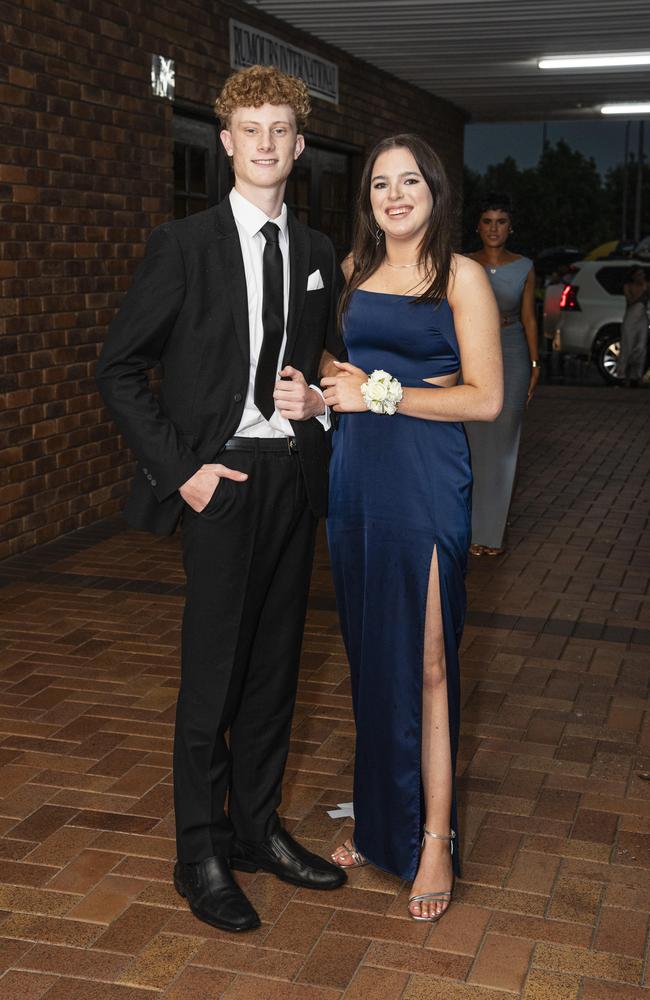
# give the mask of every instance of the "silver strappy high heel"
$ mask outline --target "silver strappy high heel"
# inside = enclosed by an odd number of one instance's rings
[[[369,864],[368,860],[362,855],[358,851],[355,846],[352,838],[347,839],[331,856],[332,861],[339,867],[345,869],[365,866]],[[352,858],[351,864],[341,864],[336,858],[336,854],[342,849]]]
[[[451,899],[453,887],[453,875],[452,877],[452,889],[444,891],[436,891],[415,895],[409,897],[409,914],[413,920],[425,922],[436,922],[446,913]],[[413,902],[441,902],[439,901],[447,902],[446,906],[439,914],[427,917],[414,915],[410,910],[410,904]],[[449,835],[442,835],[431,832],[425,828],[422,843],[424,847],[425,838],[429,837],[433,839],[448,841],[450,844],[450,851],[453,856],[454,842],[456,835],[455,831],[451,830]]]

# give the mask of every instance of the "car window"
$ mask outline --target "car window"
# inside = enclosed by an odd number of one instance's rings
[[[628,269],[625,267],[602,267],[596,273],[596,279],[609,295],[623,296],[623,286]]]
[[[630,265],[616,267],[612,266],[605,266],[599,269],[595,275],[596,279],[601,286],[608,294],[622,296],[623,294],[623,286],[627,275],[630,269]],[[646,275],[647,280],[650,280],[650,266],[645,266],[643,269]]]

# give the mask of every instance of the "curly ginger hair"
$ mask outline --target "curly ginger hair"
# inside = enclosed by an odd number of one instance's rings
[[[307,86],[302,80],[282,72],[274,66],[254,65],[248,68],[232,74],[226,81],[215,103],[215,112],[223,127],[229,129],[233,113],[236,109],[244,107],[260,107],[265,104],[289,106],[294,112],[298,133],[302,132],[306,126],[311,110],[311,106]]]

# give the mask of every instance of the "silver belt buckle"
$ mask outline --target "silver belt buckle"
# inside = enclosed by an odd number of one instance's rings
[[[291,455],[297,452],[297,447],[295,437],[287,437],[288,450]]]

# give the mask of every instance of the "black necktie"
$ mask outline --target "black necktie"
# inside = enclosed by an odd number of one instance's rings
[[[260,230],[266,241],[263,253],[263,303],[262,310],[263,340],[257,366],[254,394],[254,403],[265,418],[269,421],[275,409],[273,393],[277,377],[280,350],[284,333],[284,285],[283,260],[279,242],[279,228],[275,223],[268,221]]]

